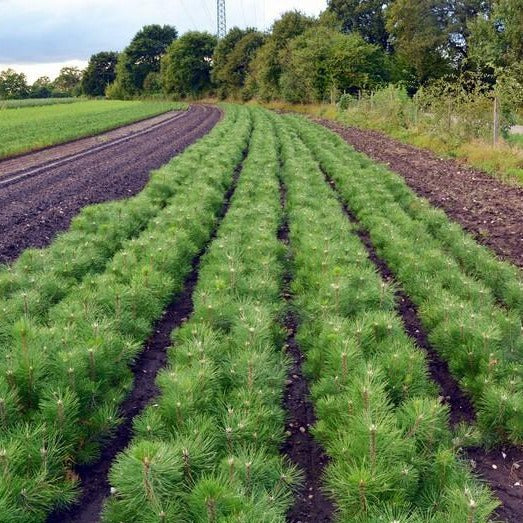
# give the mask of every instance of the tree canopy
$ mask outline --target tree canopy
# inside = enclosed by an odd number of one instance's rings
[[[366,42],[361,35],[354,33],[347,35],[335,32],[323,27],[310,29],[294,40],[289,48],[281,83],[282,96],[290,102],[315,102],[327,100],[333,97],[339,92],[355,92],[360,89],[376,87],[389,79],[384,54],[380,47]]]
[[[13,99],[26,97],[29,91],[25,74],[22,73],[18,73],[12,69],[8,69],[0,72],[0,99]]]
[[[78,96],[81,92],[82,71],[77,67],[63,67],[54,82],[55,89],[63,96]]]
[[[145,80],[150,73],[156,73],[160,72],[161,60],[171,43],[176,40],[178,35],[177,31],[173,26],[167,25],[146,25],[135,35],[130,43],[120,55],[118,61],[116,69],[116,82],[120,90],[124,93],[128,95],[140,94],[143,90]]]
[[[201,95],[210,91],[212,84],[211,78],[212,58],[217,42],[216,37],[208,33],[195,31],[186,33],[180,38],[172,43],[162,59],[161,68],[162,85],[165,92],[182,98]]]
[[[250,64],[257,50],[263,45],[265,38],[263,34],[253,29],[242,30],[237,28],[233,28],[226,37],[219,41],[213,57],[213,80],[219,87],[219,93],[221,97],[233,96],[238,97],[241,91],[245,86]]]
[[[116,66],[119,55],[115,52],[101,52],[91,56],[87,68],[84,73],[82,80],[82,89],[83,93],[89,96],[103,96],[108,85],[115,81],[116,75]]]
[[[386,12],[389,2],[382,0],[329,0],[328,5],[328,10],[335,14],[340,21],[343,32],[347,33],[358,32],[367,42],[379,45],[384,48],[387,48],[389,44],[389,34],[386,27]]]

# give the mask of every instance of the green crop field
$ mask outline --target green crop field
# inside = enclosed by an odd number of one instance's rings
[[[468,449],[505,449],[523,445],[523,280],[520,270],[496,257],[449,218],[413,192],[400,176],[353,150],[336,134],[304,118],[245,106],[226,105],[223,118],[210,133],[154,173],[145,189],[133,198],[86,207],[48,248],[27,250],[11,265],[0,268],[0,522],[43,522],[52,511],[72,505],[83,492],[75,467],[96,462],[122,422],[133,432],[108,466],[111,489],[104,502],[101,518],[106,522],[285,522],[299,495],[311,499],[321,494],[332,507],[329,521],[364,523],[488,523],[500,503],[494,485],[481,478],[466,458]],[[70,105],[4,112],[20,122],[5,124],[12,148],[37,112],[43,120],[34,133],[53,128],[62,141],[74,122],[76,135],[169,109],[173,104],[118,102],[87,102]],[[139,361],[167,307],[177,307],[192,280],[190,309],[171,332],[166,360],[156,378],[157,394],[130,418],[119,409],[133,388],[133,374],[142,372]],[[301,378],[300,402],[310,401],[316,417],[301,418],[287,396]],[[316,463],[314,455],[295,462],[292,445],[313,443],[327,457]],[[408,314],[416,314],[432,349],[424,351],[408,326]],[[307,461],[320,468],[318,492],[301,494],[311,471],[301,465]],[[471,404],[467,415],[445,395],[449,380]],[[446,377],[439,382],[431,370],[438,357]],[[410,299],[414,312],[402,309],[399,299]],[[38,143],[28,136],[26,148]]]
[[[172,110],[185,108],[187,105],[170,102],[149,102],[96,100],[76,103],[60,104],[4,110],[0,109],[0,158],[2,158],[106,131],[122,125],[134,122]]]

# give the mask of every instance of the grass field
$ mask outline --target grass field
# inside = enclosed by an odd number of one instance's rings
[[[480,481],[463,457],[467,447],[523,445],[523,282],[520,270],[498,259],[406,186],[402,178],[349,148],[339,136],[300,117],[278,115],[259,108],[225,106],[225,117],[208,135],[153,174],[147,187],[134,198],[85,208],[66,232],[47,248],[26,250],[12,266],[0,269],[0,469],[0,521],[43,522],[52,509],[72,503],[81,489],[73,465],[96,462],[104,445],[122,422],[119,407],[133,386],[133,372],[142,373],[137,359],[169,304],[176,306],[194,272],[197,279],[192,296],[192,310],[172,332],[165,365],[156,378],[158,396],[132,419],[133,434],[112,463],[109,478],[112,489],[102,512],[103,522],[283,522],[300,489],[309,487],[307,472],[281,448],[295,432],[309,435],[326,452],[328,463],[313,463],[321,472],[322,488],[335,506],[332,521],[364,523],[488,523],[499,502],[487,482]],[[471,402],[472,415],[467,417],[445,400],[447,389],[429,371],[432,356],[421,349],[407,328],[397,293],[399,286],[412,302],[435,353],[448,364],[448,376]],[[294,409],[285,399],[286,388],[296,377],[291,370],[293,358],[302,359],[311,394],[302,391],[301,401],[312,401],[317,421],[304,419],[294,428],[286,421]],[[393,276],[384,278],[379,270],[385,263]]]
[[[511,134],[507,136],[507,141],[519,147],[523,147],[523,134]]]
[[[187,106],[171,102],[148,102],[96,100],[76,103],[51,105],[35,107],[25,107],[15,110],[0,110],[0,134],[2,138],[0,145],[0,158],[6,157],[102,132],[174,109],[180,109]]]

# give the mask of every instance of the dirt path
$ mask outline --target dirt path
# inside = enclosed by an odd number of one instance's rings
[[[67,228],[72,218],[86,205],[127,197],[138,193],[148,181],[150,171],[158,168],[208,132],[220,120],[221,111],[215,107],[193,106],[179,118],[163,124],[144,134],[139,134],[108,148],[70,160],[58,166],[50,166],[29,177],[0,188],[0,263],[12,262],[26,247],[42,247],[48,245],[57,233]],[[0,162],[0,180],[12,173],[18,173],[36,166],[31,154],[14,159],[8,160],[11,171],[2,170],[5,162]],[[41,154],[45,152],[44,164],[57,159],[49,159],[55,148],[35,153],[42,160]],[[67,147],[77,147],[78,141],[68,146],[58,146],[62,154],[68,156]],[[98,141],[108,134],[114,139],[115,131],[97,137]],[[162,123],[154,120],[154,124]]]
[[[364,130],[344,126],[338,123],[326,120],[316,120],[320,123],[336,132],[357,150],[366,154],[373,159],[383,163],[392,170],[402,175],[408,184],[417,194],[426,198],[435,206],[444,210],[448,216],[460,224],[476,238],[478,242],[491,248],[497,255],[523,268],[523,188],[508,186],[485,173],[471,169],[454,160],[442,160],[431,152],[403,144],[376,131]]]

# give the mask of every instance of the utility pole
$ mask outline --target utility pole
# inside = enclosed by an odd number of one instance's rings
[[[220,39],[226,36],[226,11],[225,0],[217,0],[217,38]]]

